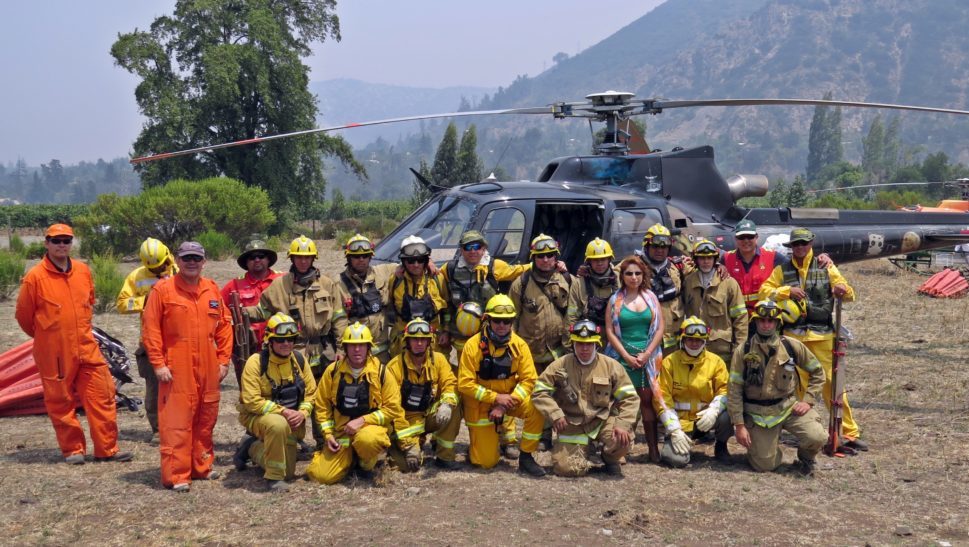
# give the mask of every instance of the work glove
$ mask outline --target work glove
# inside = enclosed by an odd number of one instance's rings
[[[414,443],[409,449],[408,447],[405,457],[408,470],[412,472],[419,470],[421,462],[420,460],[421,456],[421,451],[419,443]]]
[[[671,443],[673,450],[676,454],[683,455],[688,453],[692,445],[692,441],[688,437],[683,431],[682,429],[676,429],[670,435],[671,439]]]
[[[440,426],[447,424],[451,418],[452,412],[452,405],[448,404],[441,404],[438,408],[436,412],[434,417],[436,423]]]
[[[719,406],[709,406],[698,413],[698,418],[695,423],[697,429],[702,432],[707,432],[714,426],[718,416],[719,416],[720,410]]]

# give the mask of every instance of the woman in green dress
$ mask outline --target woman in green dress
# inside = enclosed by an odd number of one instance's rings
[[[665,329],[659,301],[651,290],[650,271],[639,257],[629,256],[620,263],[621,288],[611,297],[606,309],[605,331],[609,344],[606,353],[615,358],[622,364],[634,385],[641,399],[641,413],[651,462],[658,463],[660,454],[658,449],[656,415],[653,404],[654,399],[661,402],[662,414],[669,410],[662,406],[663,397],[659,389],[658,376],[662,361],[662,340]]]

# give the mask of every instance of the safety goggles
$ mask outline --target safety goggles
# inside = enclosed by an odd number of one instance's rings
[[[672,240],[670,236],[662,235],[654,235],[648,242],[649,246],[660,247],[668,247],[672,245]]]
[[[424,322],[420,322],[418,323],[414,323],[407,325],[406,330],[407,335],[431,335],[431,327],[428,323]]]
[[[488,311],[489,314],[516,314],[515,306],[508,304],[500,304],[502,305],[497,305]]]
[[[290,336],[294,337],[298,336],[299,329],[297,323],[293,322],[286,322],[277,325],[273,331],[276,336]]]
[[[68,245],[72,244],[73,238],[67,237],[56,237],[48,239],[51,244],[60,245]]]
[[[358,253],[367,252],[373,252],[373,247],[371,242],[367,241],[359,240],[361,241],[354,241],[350,243],[346,246],[346,250],[350,252]]]
[[[705,325],[695,324],[691,324],[686,327],[683,332],[683,335],[687,337],[709,337],[709,328]]]
[[[768,307],[765,306],[761,307],[756,307],[755,312],[759,318],[770,319],[778,319],[781,314],[781,310],[776,307]]]
[[[472,242],[463,245],[462,248],[465,251],[477,251],[482,249],[484,244],[481,242]]]
[[[183,261],[186,262],[202,262],[205,258],[199,255],[185,255],[178,258]]]
[[[426,264],[430,261],[428,257],[406,257],[402,259],[402,263],[409,264]]]
[[[549,239],[542,239],[531,246],[531,251],[535,253],[555,253],[559,252],[559,248],[558,244],[555,240]]]
[[[572,327],[570,334],[583,338],[599,335],[601,331],[599,327],[593,324],[585,323],[578,323]]]

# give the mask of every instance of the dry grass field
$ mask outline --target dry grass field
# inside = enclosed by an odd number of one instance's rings
[[[489,473],[467,467],[457,472],[439,472],[429,464],[416,475],[387,470],[375,485],[352,481],[327,487],[297,479],[289,493],[269,494],[258,471],[234,472],[229,458],[242,432],[234,406],[238,393],[232,376],[224,382],[221,415],[215,433],[218,468],[226,473],[221,481],[195,483],[190,494],[175,494],[160,487],[158,447],[150,445],[147,421],[136,413],[118,411],[122,448],[136,453],[132,463],[63,465],[47,416],[0,419],[0,544],[398,544],[732,544],[785,545],[796,544],[877,545],[903,543],[926,545],[969,544],[969,299],[942,301],[915,296],[921,278],[877,261],[842,268],[861,300],[846,307],[847,323],[856,336],[848,355],[850,399],[872,451],[856,457],[831,459],[821,455],[816,479],[804,479],[792,471],[756,475],[743,463],[743,449],[731,440],[735,463],[729,467],[712,461],[712,444],[697,447],[693,464],[679,471],[641,462],[645,447],[638,443],[622,480],[600,478],[532,480],[519,475],[508,461]],[[137,318],[103,313],[94,321],[134,349],[138,338]],[[0,351],[26,339],[14,322],[12,301],[0,305]],[[222,284],[238,272],[234,260],[208,264],[206,273]],[[335,274],[342,266],[342,254],[329,250],[323,253],[323,270]],[[141,395],[140,383],[124,388],[128,394]],[[786,447],[785,461],[794,460],[794,449]],[[548,463],[548,454],[539,454],[539,462]]]

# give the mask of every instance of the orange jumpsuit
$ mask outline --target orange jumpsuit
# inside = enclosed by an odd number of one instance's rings
[[[209,476],[213,461],[213,430],[218,417],[220,394],[219,364],[229,364],[232,347],[232,326],[229,311],[224,305],[217,285],[211,279],[201,278],[197,286],[187,284],[179,274],[158,282],[154,287],[143,313],[143,338],[150,362],[155,370],[167,365],[172,375],[172,382],[159,384],[159,424],[162,484],[168,487]]]
[[[58,443],[65,457],[86,452],[86,443],[84,434],[76,415],[75,391],[79,397],[89,423],[95,457],[109,457],[118,452],[115,395],[115,388],[106,362],[92,333],[92,312],[95,299],[93,280],[88,266],[78,261],[71,261],[67,271],[62,272],[45,256],[23,279],[16,307],[16,319],[24,332],[34,338],[33,355],[42,380],[45,406],[54,427]]]

